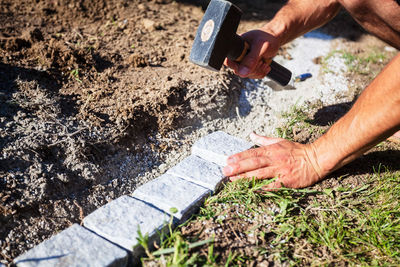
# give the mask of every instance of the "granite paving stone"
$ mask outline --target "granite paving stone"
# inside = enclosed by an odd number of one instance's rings
[[[126,266],[128,262],[128,252],[122,248],[132,251],[133,263],[143,251],[138,245],[138,229],[144,237],[148,233],[150,245],[158,239],[158,234],[167,229],[167,224],[172,221],[175,226],[178,220],[184,221],[202,202],[209,195],[217,189],[224,177],[221,168],[227,164],[227,159],[230,155],[244,151],[253,147],[253,144],[220,131],[217,131],[198,140],[192,147],[192,154],[158,178],[140,187],[131,196],[123,196],[103,206],[83,219],[85,228],[76,224],[30,250],[15,259],[16,266]],[[172,212],[172,208],[176,208],[177,212]]]
[[[141,186],[134,191],[133,197],[145,201],[170,214],[175,216],[178,220],[184,220],[188,218],[202,202],[207,196],[211,195],[211,190],[178,177],[169,174],[165,174]],[[176,208],[177,212],[175,213],[171,212],[171,208]]]
[[[224,177],[222,173],[222,167],[216,164],[203,159],[197,156],[190,155],[175,166],[168,170],[166,174],[174,175],[207,188],[213,191],[213,192],[217,189]]]
[[[137,238],[139,237],[138,232],[139,228],[143,236],[147,234],[149,235],[149,243],[158,238],[158,232],[163,231],[170,217],[162,211],[144,202],[129,196],[122,196],[115,200],[114,200],[98,209],[83,219],[84,226],[110,241],[117,244],[133,252],[134,257],[139,253],[140,249],[133,247],[138,244]]]
[[[192,149],[192,154],[202,158],[208,161],[213,162],[221,166],[225,166],[227,163],[227,158],[231,155],[250,149],[255,145],[244,140],[230,135],[224,132],[220,131],[216,131],[200,139],[193,144]]]
[[[36,266],[63,266],[67,267],[74,266],[126,266],[128,262],[128,255],[127,251],[111,243],[88,230],[77,224],[70,227],[49,239],[41,243],[15,259],[16,265],[23,267],[27,266],[31,267]]]

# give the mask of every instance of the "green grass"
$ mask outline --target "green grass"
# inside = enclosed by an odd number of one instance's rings
[[[70,73],[70,77],[71,77],[80,83],[82,83],[82,79],[81,81],[79,73],[79,68],[75,68],[77,69],[73,69]]]
[[[361,55],[342,50],[335,50],[331,52],[323,58],[322,63],[322,68],[323,72],[331,72],[330,68],[329,59],[334,56],[339,55],[343,59],[346,66],[349,72],[362,75],[371,75],[371,64],[381,64],[387,61],[387,55],[381,51],[375,48],[371,48],[366,52]]]
[[[250,213],[235,215],[242,219],[251,218],[259,218],[261,213],[271,215],[270,220],[257,222],[257,237],[260,241],[260,245],[254,249],[259,251],[261,255],[273,255],[272,260],[276,262],[292,265],[330,265],[340,263],[346,263],[350,265],[365,265],[394,266],[400,264],[400,173],[382,169],[375,172],[364,185],[354,188],[345,186],[319,191],[305,189],[301,190],[286,189],[261,194],[257,191],[268,182],[244,181],[230,183],[218,194],[209,198],[200,212],[193,220],[217,220],[227,210],[226,205],[240,205]],[[178,227],[168,238],[163,240],[161,248],[152,254],[150,258],[166,266],[208,265],[210,266],[223,264],[218,260],[219,255],[214,252],[214,240],[199,240],[193,242],[197,237],[184,237]],[[230,253],[224,262],[229,261],[229,265],[243,265],[246,258],[251,258],[251,255],[241,255]],[[208,246],[206,255],[191,252],[192,248]],[[275,207],[275,212],[271,211],[271,207]]]
[[[320,127],[313,125],[312,124],[307,111],[311,109],[310,107],[300,106],[296,104],[291,107],[288,111],[284,112],[281,116],[284,121],[282,126],[276,128],[276,135],[281,138],[288,139],[293,141],[296,131],[307,131],[308,135],[310,136],[314,133],[321,135],[326,131]]]
[[[400,266],[400,171],[393,171],[379,165],[371,174],[364,174],[362,178],[349,175],[345,177],[336,177],[340,185],[335,187],[316,190],[312,189],[289,189],[285,188],[272,192],[262,191],[262,187],[273,181],[241,180],[226,184],[219,193],[206,199],[198,214],[174,230],[170,226],[168,234],[162,234],[160,244],[154,252],[148,251],[147,257],[142,259],[144,265],[156,266],[247,266],[261,259],[269,263],[293,266],[332,266],[336,265],[363,266]],[[280,129],[281,137],[291,138],[295,127],[319,132],[318,127],[310,124],[308,116],[304,108],[295,106],[283,115],[287,124]],[[243,241],[243,247],[230,248],[239,240]],[[361,185],[355,186],[347,181],[362,181]],[[228,245],[222,243],[227,234],[230,239]],[[222,232],[207,231],[220,228]],[[256,241],[248,242],[252,237]]]
[[[304,125],[303,123],[307,121],[308,116],[299,106],[295,105],[290,108],[291,109],[281,115],[285,122],[283,126],[276,128],[277,136],[283,138],[292,139],[293,133],[293,128],[300,123]]]
[[[341,51],[342,55],[341,57],[345,60],[345,63],[348,68],[349,72],[355,72],[363,75],[367,75],[370,74],[370,64],[376,64],[384,62],[386,59],[386,55],[381,52],[373,50],[368,54],[365,56],[360,56],[349,53],[350,52]]]
[[[318,262],[318,264],[325,264],[337,262],[345,262],[360,265],[395,265],[400,264],[400,226],[399,222],[400,208],[399,202],[400,194],[400,174],[386,171],[382,173],[378,172],[372,176],[366,185],[356,188],[336,188],[329,197],[315,202],[301,211],[300,216],[288,219],[291,224],[299,226],[303,231],[302,238],[306,239],[309,245],[315,249],[327,250],[331,258],[324,262],[314,258],[310,255],[304,254],[312,262]]]

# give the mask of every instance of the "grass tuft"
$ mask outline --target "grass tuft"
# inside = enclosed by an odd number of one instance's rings
[[[243,266],[255,261],[279,264],[300,265],[333,265],[337,264],[362,265],[383,265],[392,266],[400,264],[400,173],[390,171],[382,167],[367,179],[367,183],[359,187],[341,186],[332,189],[318,190],[303,189],[299,190],[283,188],[277,191],[260,193],[260,189],[271,181],[241,180],[236,182],[228,183],[220,193],[207,199],[199,214],[191,220],[175,230],[162,244],[160,249],[147,258],[144,263],[154,262],[162,266],[202,265],[215,266]],[[206,229],[210,224],[222,226],[223,231],[236,231],[238,239],[252,249],[238,249],[232,250],[227,247],[221,247],[224,238],[221,233],[210,233],[206,239]],[[236,222],[249,225],[248,229],[241,233],[235,228]],[[200,221],[204,227],[190,232],[186,231],[191,225],[198,226]],[[247,244],[250,237],[256,239],[255,243]],[[232,244],[238,240],[231,239]]]

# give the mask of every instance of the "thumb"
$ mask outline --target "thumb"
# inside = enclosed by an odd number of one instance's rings
[[[250,134],[250,138],[252,142],[259,146],[266,146],[274,144],[282,141],[286,139],[278,138],[276,138],[261,136],[253,132],[253,133]]]

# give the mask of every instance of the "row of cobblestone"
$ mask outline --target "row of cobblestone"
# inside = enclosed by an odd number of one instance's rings
[[[168,224],[176,225],[187,220],[203,202],[205,198],[215,192],[219,187],[224,177],[222,173],[222,167],[226,164],[226,160],[229,155],[246,150],[252,147],[250,143],[222,132],[218,131],[199,139],[192,147],[192,154],[164,174],[136,189],[132,195],[122,196],[101,207],[83,219],[83,226],[76,224],[40,244],[13,260],[17,266],[124,266],[139,263],[140,257],[143,251],[138,241],[139,232],[149,237],[149,245],[157,241],[160,233],[168,229]]]

